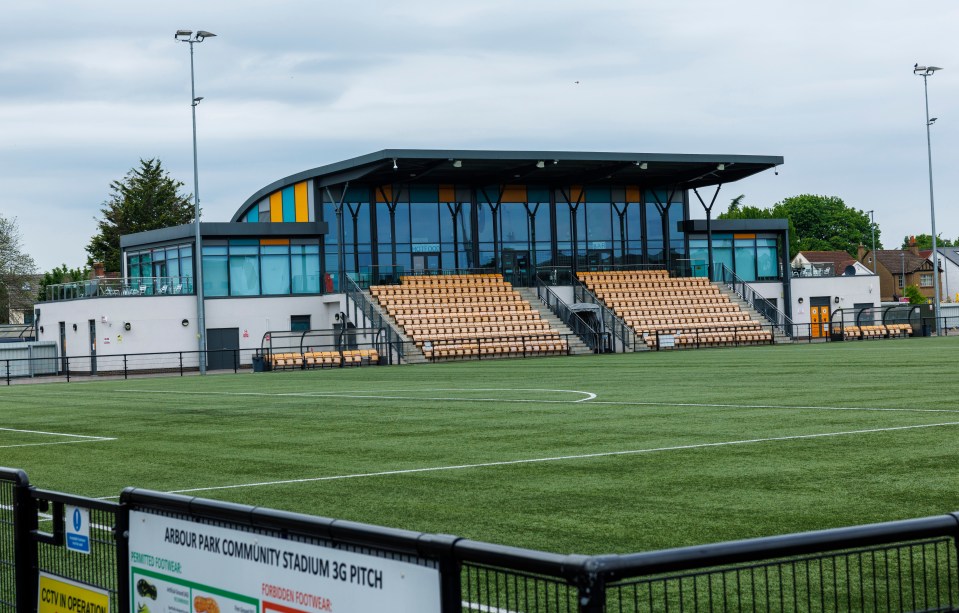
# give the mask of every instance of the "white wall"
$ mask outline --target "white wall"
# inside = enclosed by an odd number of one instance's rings
[[[59,321],[66,323],[66,356],[86,356],[90,354],[89,320],[95,320],[97,358],[123,354],[192,351],[198,350],[196,297],[188,296],[106,297],[36,304],[41,312],[39,325],[44,329],[38,332],[38,340],[55,342],[59,348]],[[264,334],[268,331],[290,330],[290,315],[310,315],[312,329],[330,329],[336,312],[345,311],[345,296],[338,294],[325,296],[295,296],[207,299],[205,305],[206,329],[235,328],[239,330],[241,351],[259,348]],[[83,370],[89,367],[89,362],[71,361],[71,368]],[[245,364],[250,362],[250,351],[240,358]],[[197,366],[195,357],[184,362],[188,366]],[[130,330],[124,328],[129,322]]]
[[[857,276],[793,278],[791,282],[792,302],[792,319],[795,324],[811,324],[809,305],[811,297],[829,296],[830,300],[830,314],[841,308],[852,309],[855,304],[871,303],[874,307],[880,305],[879,277],[874,275]],[[838,296],[839,302],[835,300]]]

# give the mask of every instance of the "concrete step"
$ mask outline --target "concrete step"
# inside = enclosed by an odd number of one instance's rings
[[[373,307],[374,311],[391,324],[395,332],[404,343],[405,352],[402,363],[413,364],[427,363],[428,361],[421,349],[415,346],[410,338],[404,333],[402,328],[394,318],[387,313],[371,295],[367,288],[362,291]]]
[[[539,311],[541,318],[548,322],[550,326],[565,338],[569,338],[570,353],[576,355],[588,354],[594,352],[583,341],[580,337],[573,332],[550,308],[539,299],[534,288],[522,287],[515,288],[520,295],[531,304],[533,308]]]
[[[729,297],[732,303],[739,305],[742,310],[749,313],[750,317],[764,325],[770,324],[769,320],[756,309],[748,301],[744,300],[726,284],[719,282],[713,282],[719,289],[721,293]],[[777,344],[788,344],[793,343],[793,339],[785,334],[778,328],[773,329],[774,342]]]

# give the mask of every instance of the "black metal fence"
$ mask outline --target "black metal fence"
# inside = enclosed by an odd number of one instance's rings
[[[422,570],[437,579],[428,585],[438,593],[415,595],[434,604],[424,610],[397,603],[397,611],[570,613],[791,611],[959,611],[959,513],[940,516],[627,555],[562,555],[478,542],[447,535],[426,534],[137,489],[126,489],[118,504],[33,488],[23,471],[0,468],[0,606],[4,613],[33,613],[37,606],[39,573],[43,572],[96,588],[110,594],[110,613],[131,613],[136,600],[149,598],[151,586],[133,586],[136,575],[162,576],[143,567],[143,552],[130,549],[139,526],[131,526],[131,518],[154,517],[167,526],[167,537],[183,525],[230,531],[235,543],[251,538],[253,543],[286,543],[289,548],[312,547],[326,555],[348,552],[376,564],[377,560]],[[80,554],[65,547],[65,508],[84,508],[90,516],[90,554]],[[255,599],[260,596],[261,582],[255,576],[249,586]],[[317,594],[325,588],[322,580],[334,580],[320,572],[315,580]],[[181,561],[200,556],[198,548],[185,551]],[[189,567],[184,575],[169,581],[192,582]]]

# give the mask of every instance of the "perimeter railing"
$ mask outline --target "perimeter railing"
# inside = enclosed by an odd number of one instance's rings
[[[922,518],[625,555],[564,555],[468,540],[449,535],[422,533],[133,488],[124,489],[117,503],[35,488],[22,470],[0,468],[0,609],[5,613],[35,613],[40,599],[49,602],[50,592],[39,587],[46,578],[73,584],[65,611],[128,613],[181,597],[190,609],[221,610],[225,600],[246,609],[286,611],[285,602],[307,606],[312,610],[387,610],[447,613],[510,611],[562,613],[817,611],[959,611],[959,513]],[[92,600],[100,594],[110,602],[100,610]]]
[[[537,278],[535,284],[538,299],[548,308],[584,342],[594,353],[602,353],[614,351],[611,332],[602,329],[596,330],[585,321],[576,313],[570,309],[569,305],[564,301],[549,287]],[[597,318],[597,323],[602,323]]]

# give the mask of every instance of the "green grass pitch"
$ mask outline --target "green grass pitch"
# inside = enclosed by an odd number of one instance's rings
[[[417,530],[564,553],[630,552],[959,511],[959,380],[956,367],[959,338],[917,339],[345,369],[17,385],[0,388],[0,465],[25,469],[36,486],[93,497],[114,497],[128,485]]]

